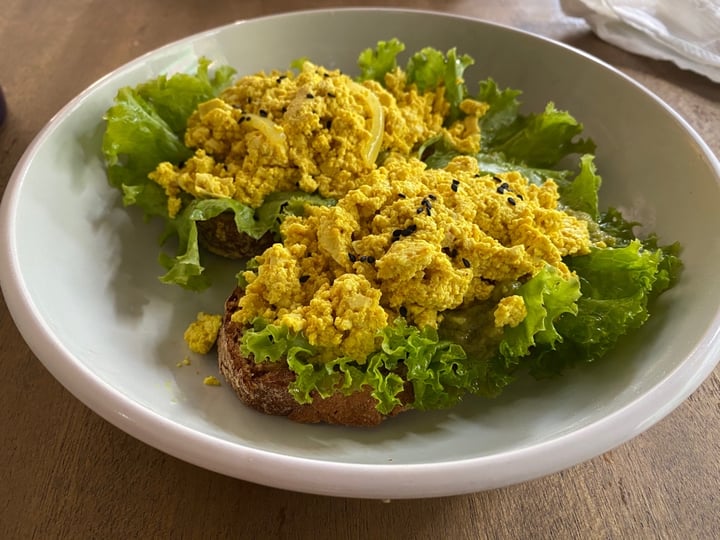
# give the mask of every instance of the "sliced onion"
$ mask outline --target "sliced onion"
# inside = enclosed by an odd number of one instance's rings
[[[375,163],[381,147],[384,133],[384,112],[379,99],[371,90],[360,84],[353,82],[352,87],[356,89],[363,95],[371,113],[370,140],[363,153],[363,157],[366,163],[371,166]]]
[[[282,128],[267,118],[254,114],[246,114],[243,115],[246,119],[247,124],[251,127],[261,132],[266,138],[271,145],[276,146],[284,150],[286,145],[286,136]]]

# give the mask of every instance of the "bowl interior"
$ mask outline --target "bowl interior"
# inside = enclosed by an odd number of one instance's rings
[[[418,12],[344,10],[300,13],[238,23],[175,43],[129,64],[99,82],[62,111],[36,141],[17,170],[5,206],[11,262],[3,270],[3,288],[19,327],[44,364],[80,398],[112,420],[115,415],[103,402],[110,393],[112,408],[126,402],[125,416],[146,412],[123,425],[147,424],[134,434],[178,456],[189,457],[182,447],[192,438],[199,449],[190,459],[203,465],[202,453],[221,443],[225,451],[210,467],[253,480],[244,463],[231,463],[233,449],[258,450],[260,455],[288,456],[326,463],[395,466],[471,461],[480,468],[483,459],[503,457],[516,468],[513,473],[498,469],[484,480],[480,469],[475,469],[472,490],[542,474],[601,452],[634,435],[669,412],[710,372],[716,356],[720,278],[712,261],[720,260],[718,165],[709,152],[672,111],[619,73],[570,49],[521,32],[473,20]],[[360,50],[396,36],[412,51],[428,45],[445,50],[454,47],[476,59],[467,76],[472,91],[479,79],[491,76],[502,86],[523,89],[524,111],[540,110],[548,100],[577,117],[597,144],[597,167],[603,178],[601,206],[617,206],[668,242],[681,241],[686,268],[680,284],[660,299],[648,324],[627,339],[608,358],[549,382],[521,381],[496,400],[469,399],[451,411],[407,414],[372,430],[300,425],[245,409],[228,388],[203,385],[203,376],[217,373],[215,358],[189,355],[181,334],[198,311],[220,312],[225,295],[231,291],[235,267],[216,260],[218,287],[201,295],[162,285],[157,279],[162,269],[156,262],[159,224],[144,222],[138,211],[124,209],[105,179],[101,154],[102,116],[119,88],[173,70],[193,70],[200,55],[235,66],[240,74],[285,67],[298,56],[352,73]],[[554,451],[529,464],[531,452]],[[445,484],[436,493],[450,493],[457,489]],[[191,366],[177,366],[188,355]],[[435,476],[427,482],[444,483]]]

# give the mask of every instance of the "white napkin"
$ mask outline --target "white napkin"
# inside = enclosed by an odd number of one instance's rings
[[[567,15],[584,18],[600,38],[629,51],[656,59],[668,60],[683,68],[705,75],[715,82],[720,82],[720,0],[560,0],[561,7]]]

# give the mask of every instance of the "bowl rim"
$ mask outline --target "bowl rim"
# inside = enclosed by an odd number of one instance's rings
[[[496,454],[452,461],[420,464],[367,464],[325,461],[248,447],[184,426],[133,401],[92,372],[58,340],[32,301],[17,260],[15,212],[19,201],[22,184],[35,155],[59,124],[110,78],[128,71],[163,52],[253,22],[339,13],[378,12],[421,15],[465,20],[519,33],[565,49],[603,67],[637,88],[664,108],[691,137],[720,179],[720,162],[692,126],[655,94],[613,66],[575,47],[528,31],[470,16],[418,9],[363,7],[342,7],[298,10],[239,20],[181,38],[147,52],[123,64],[94,82],[59,110],[37,134],[22,155],[9,179],[0,207],[0,251],[11,255],[0,259],[0,286],[12,318],[28,346],[53,376],[79,400],[107,421],[134,437],[170,455],[203,468],[244,480],[273,487],[323,495],[385,499],[430,497],[463,494],[515,484],[559,471],[601,454],[636,436],[666,416],[700,386],[713,370],[720,356],[720,310],[716,313],[702,340],[685,360],[654,387],[628,404],[597,421],[550,440]],[[654,414],[648,416],[643,404],[653,404]],[[619,424],[627,427],[621,432],[616,429]]]

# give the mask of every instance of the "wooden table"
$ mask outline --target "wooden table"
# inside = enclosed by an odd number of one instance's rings
[[[159,538],[163,537],[340,538],[720,538],[720,371],[716,371],[682,406],[644,434],[610,452],[558,474],[524,484],[478,494],[437,499],[383,502],[305,495],[255,485],[210,472],[174,459],[128,436],[90,411],[53,379],[25,345],[2,302],[0,316],[0,538]],[[235,20],[289,10],[349,5],[354,2],[267,0],[177,0],[170,2],[79,0],[4,0],[0,9],[0,77],[9,105],[9,116],[0,130],[0,185],[4,188],[25,147],[56,111],[95,80],[129,60],[172,40]],[[688,120],[716,153],[720,154],[720,85],[666,63],[630,55],[595,38],[581,20],[564,17],[556,1],[488,0],[399,0],[394,6],[439,10],[496,21],[559,39],[608,61],[658,94]]]

